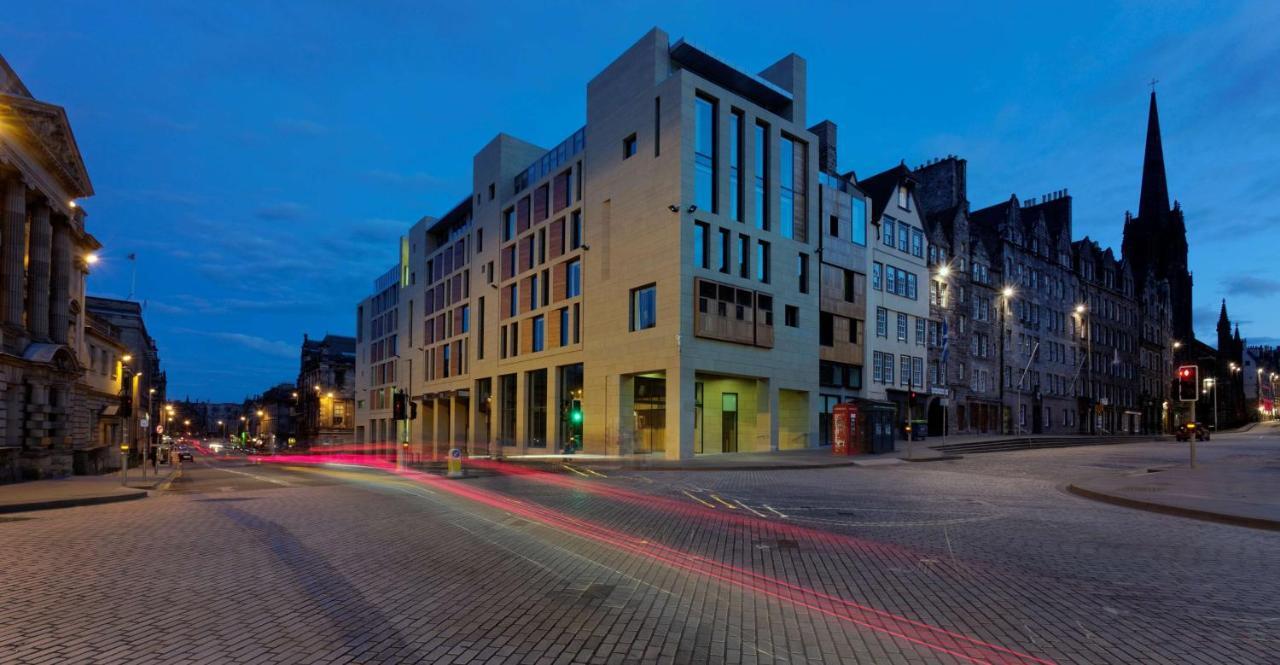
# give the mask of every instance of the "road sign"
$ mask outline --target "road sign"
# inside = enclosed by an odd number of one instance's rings
[[[454,478],[462,477],[462,454],[460,448],[452,448],[449,452],[447,463],[447,477]]]
[[[161,435],[164,431],[164,427],[161,423],[156,426],[156,433]]]

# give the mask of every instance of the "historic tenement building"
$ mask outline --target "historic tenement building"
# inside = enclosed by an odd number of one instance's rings
[[[122,361],[130,353],[122,338],[121,330],[110,322],[91,313],[87,316],[80,356],[84,360],[83,373],[79,383],[72,415],[74,438],[79,444],[74,447],[73,469],[76,474],[98,473],[119,466],[117,447],[126,441],[131,417],[124,412],[132,408],[132,400],[126,408],[124,401],[133,399],[122,391],[127,381],[127,364]]]
[[[356,376],[355,364],[357,340],[353,337],[327,334],[321,340],[313,340],[304,335],[301,353],[300,372],[297,380],[294,400],[297,412],[297,440],[304,446],[353,443],[356,413],[354,399]]]
[[[927,256],[930,276],[929,379],[936,392],[946,393],[932,403],[929,415],[929,435],[934,436],[949,434],[992,434],[1000,432],[999,347],[998,311],[1003,275],[999,236],[971,228],[967,195],[967,161],[950,155],[923,165],[913,171],[918,184],[917,195],[924,211],[929,248]]]
[[[1148,267],[1146,279],[1136,279],[1139,325],[1137,330],[1139,350],[1138,367],[1139,377],[1138,400],[1142,413],[1142,432],[1147,433],[1172,432],[1176,405],[1171,400],[1171,382],[1174,375],[1175,357],[1171,294],[1168,280],[1155,277],[1152,270]]]
[[[1020,202],[1016,197],[969,214],[970,233],[990,236],[989,246],[996,248],[993,258],[1001,267],[1002,285],[995,291],[995,314],[997,330],[1003,330],[1003,337],[997,333],[996,352],[1002,370],[998,385],[1003,405],[1003,430],[1012,433],[1072,433],[1078,430],[1078,409],[1075,384],[1079,363],[1073,313],[1078,302],[1071,250],[1071,198],[1065,190]]]
[[[1079,300],[1084,306],[1077,317],[1084,325],[1084,341],[1087,358],[1084,370],[1084,389],[1081,401],[1082,418],[1087,420],[1086,433],[1124,434],[1140,432],[1142,417],[1139,401],[1140,379],[1138,370],[1140,318],[1140,307],[1134,293],[1134,282],[1129,266],[1117,258],[1110,248],[1104,249],[1087,237],[1072,245],[1079,284]]]
[[[0,349],[0,481],[63,475],[72,471],[75,446],[89,443],[87,431],[82,439],[73,436],[72,425],[76,386],[84,365],[78,354],[83,345],[86,257],[100,245],[84,228],[85,212],[75,202],[94,193],[64,109],[35,98],[4,59],[0,60],[0,192],[3,197],[3,219],[0,223]]]
[[[93,316],[112,325],[119,332],[119,339],[126,348],[126,354],[118,360],[124,379],[124,399],[129,405],[121,408],[131,412],[131,417],[123,419],[123,434],[135,463],[141,460],[149,440],[152,446],[159,441],[152,425],[159,423],[160,410],[166,399],[166,376],[160,369],[160,359],[156,341],[149,333],[145,324],[142,304],[137,301],[89,296],[85,298],[86,311]],[[140,424],[144,417],[150,425],[144,430]],[[77,430],[76,439],[81,440],[85,431]],[[92,419],[92,409],[83,409],[89,412],[86,417]]]

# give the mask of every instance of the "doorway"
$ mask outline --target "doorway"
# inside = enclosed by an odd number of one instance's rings
[[[738,393],[722,393],[722,452],[738,452]]]

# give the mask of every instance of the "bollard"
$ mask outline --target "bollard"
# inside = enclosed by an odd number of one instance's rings
[[[463,478],[461,449],[457,448],[452,448],[449,452],[447,463],[447,478]]]

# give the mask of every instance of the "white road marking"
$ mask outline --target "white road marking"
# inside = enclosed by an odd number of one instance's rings
[[[788,517],[787,515],[782,513],[768,504],[763,504],[764,507],[775,514],[784,519]]]
[[[767,518],[767,516],[751,507],[739,500],[734,501],[739,505],[755,514],[756,515],[762,518]]]

